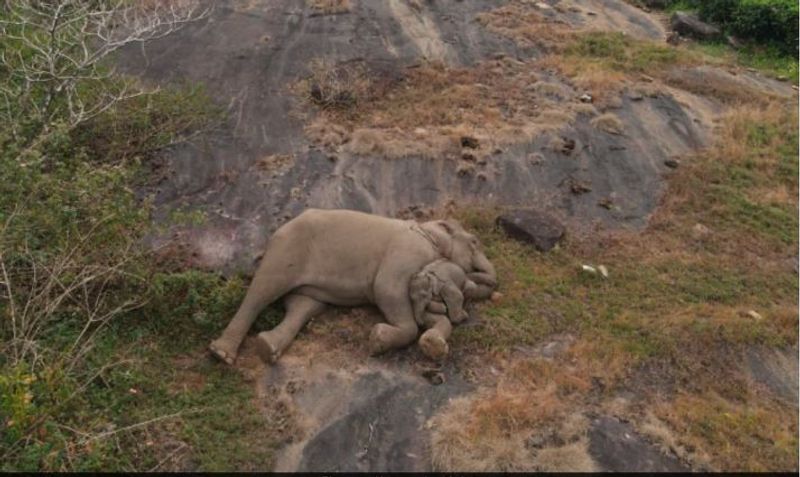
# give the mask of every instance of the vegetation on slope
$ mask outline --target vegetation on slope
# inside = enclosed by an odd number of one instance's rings
[[[751,381],[742,367],[743,353],[751,349],[796,347],[798,334],[796,253],[798,244],[797,191],[797,118],[795,108],[774,104],[733,108],[722,120],[714,147],[685,159],[669,181],[669,189],[645,232],[620,232],[571,237],[565,245],[545,255],[507,239],[493,226],[491,213],[463,212],[461,219],[478,232],[496,266],[505,296],[499,303],[481,305],[487,320],[482,328],[456,328],[454,340],[474,353],[493,355],[502,377],[481,396],[456,403],[437,422],[434,454],[442,470],[480,470],[486,468],[513,470],[559,470],[542,462],[542,456],[525,441],[552,428],[565,435],[551,451],[573,458],[585,456],[585,428],[566,433],[577,412],[610,412],[638,423],[651,438],[699,468],[735,471],[782,470],[797,468],[796,406]],[[519,346],[532,346],[564,333],[577,336],[565,355],[553,361],[541,358],[512,358]],[[583,264],[608,266],[609,279],[581,270]],[[624,392],[634,392],[632,401],[617,398]]]
[[[64,2],[60,8],[18,1],[0,10],[0,184],[0,470],[37,471],[145,470],[198,468],[207,470],[260,469],[270,465],[271,449],[277,444],[265,418],[252,402],[252,390],[239,376],[201,359],[186,359],[201,350],[239,303],[245,289],[241,279],[226,280],[205,273],[170,271],[140,248],[141,239],[150,231],[149,200],[136,198],[132,186],[146,180],[157,152],[213,124],[222,116],[201,89],[188,87],[154,91],[108,70],[104,61],[82,61],[84,50],[101,59],[106,46],[90,34],[103,27],[86,19],[113,17],[124,2]],[[146,25],[158,11],[135,12],[122,9]],[[230,439],[230,435],[255,434],[252,448]],[[158,16],[159,28],[171,28],[168,17]]]

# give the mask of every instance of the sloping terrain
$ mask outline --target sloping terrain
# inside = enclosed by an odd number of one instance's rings
[[[757,179],[734,177],[763,209],[747,204],[747,223],[740,230],[701,214],[728,210],[696,191],[706,183],[726,183],[703,168],[726,158],[702,153],[705,148],[734,153],[719,145],[719,128],[732,123],[722,140],[737,139],[736,117],[754,118],[775,126],[785,119],[756,109],[770,104],[791,105],[797,98],[789,84],[667,44],[663,20],[619,0],[416,0],[246,0],[217,2],[212,16],[163,39],[123,52],[121,68],[156,84],[198,82],[229,113],[223,126],[172,150],[163,158],[167,173],[147,191],[156,193],[157,218],[169,230],[153,242],[177,241],[187,248],[186,264],[225,272],[250,271],[271,232],[307,207],[346,208],[418,219],[453,212],[478,231],[500,272],[502,302],[473,308],[470,323],[456,330],[452,355],[440,370],[413,349],[369,359],[364,345],[370,324],[380,319],[374,311],[331,312],[313,321],[277,365],[267,369],[246,355],[238,366],[254,374],[259,400],[280,405],[291,417],[293,432],[274,469],[319,471],[458,470],[608,470],[765,469],[791,461],[793,426],[780,418],[796,412],[796,339],[796,310],[787,305],[798,272],[785,265],[796,235],[773,223],[764,236],[748,232],[779,215],[772,203],[796,195],[796,180],[768,200]],[[507,206],[543,207],[564,221],[572,241],[564,252],[540,256],[500,238],[483,211]],[[598,282],[574,271],[587,258],[606,261],[620,281]],[[767,162],[781,132],[757,129],[758,157]],[[740,466],[723,464],[738,448],[765,452]],[[189,226],[170,223],[175,212],[202,212],[203,223]],[[765,321],[747,314],[750,306],[770,311]],[[672,185],[681,199],[663,198],[671,176]],[[767,436],[756,422],[775,424]]]
[[[573,108],[583,93],[599,95],[533,63],[545,55],[546,47],[513,42],[515,30],[501,14],[478,21],[504,2],[480,1],[388,2],[350,2],[346,13],[319,14],[306,1],[220,2],[209,19],[162,40],[126,52],[123,62],[125,70],[156,82],[192,81],[204,84],[212,98],[229,108],[230,119],[222,130],[175,151],[169,159],[170,174],[157,187],[157,201],[164,216],[173,209],[203,210],[208,220],[205,226],[185,233],[201,266],[248,269],[270,232],[306,207],[339,207],[395,215],[411,208],[441,207],[450,202],[508,205],[543,204],[578,223],[641,227],[655,205],[666,168],[664,161],[706,144],[714,105],[683,92],[679,96],[667,89],[649,87],[649,97],[635,91],[640,82],[619,84],[634,93],[621,96],[605,108],[620,119],[622,130],[618,134],[599,132],[590,123],[597,110]],[[486,163],[460,168],[459,151],[429,150],[423,158],[413,147],[400,153],[404,160],[388,159],[380,147],[353,154],[352,148],[333,147],[334,151],[304,136],[304,116],[314,115],[290,87],[307,76],[315,58],[335,63],[361,60],[385,77],[402,79],[423,60],[443,62],[446,68],[517,68],[524,86],[539,91],[520,107],[531,111],[506,112],[501,101],[491,105],[493,113],[508,114],[504,143],[486,152],[493,153]],[[611,29],[659,41],[664,30],[657,20],[622,2],[552,2],[556,8],[538,9],[524,2],[510,2],[513,7],[530,9],[558,28]],[[500,131],[454,121],[449,127],[477,133],[490,142]],[[413,133],[428,134],[425,123],[414,127],[403,125],[406,143],[424,141]],[[453,109],[479,107],[488,99],[475,95]],[[564,137],[573,148],[569,156],[549,145]],[[612,202],[615,208],[598,207],[598,202]],[[510,92],[499,89],[495,93],[509,98]],[[412,95],[408,101],[429,101]],[[401,107],[388,101],[386,108]]]

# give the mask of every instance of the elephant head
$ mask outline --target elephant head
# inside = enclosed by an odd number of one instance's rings
[[[442,255],[459,266],[466,271],[470,279],[479,285],[478,290],[470,293],[470,298],[477,299],[483,299],[488,298],[497,286],[495,267],[484,254],[480,241],[476,236],[466,231],[456,220],[435,220],[421,224],[422,228],[430,235]]]

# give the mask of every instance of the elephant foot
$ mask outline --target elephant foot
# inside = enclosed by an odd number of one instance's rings
[[[469,316],[468,312],[466,310],[462,310],[462,313],[458,316],[456,316],[452,317],[451,322],[454,324],[458,324],[462,323],[467,320],[468,320]]]
[[[275,338],[265,331],[258,334],[257,338],[255,340],[255,345],[257,354],[264,363],[273,364],[277,361],[280,356],[282,350],[276,343]]]
[[[377,355],[388,351],[391,347],[390,343],[391,339],[392,330],[390,326],[383,323],[379,323],[374,326],[369,337],[369,347],[370,355]]]
[[[236,349],[228,342],[221,338],[211,342],[209,346],[210,353],[216,357],[229,365],[233,365],[237,356]]]
[[[430,358],[436,360],[440,360],[447,356],[449,352],[449,346],[446,341],[437,330],[432,329],[425,332],[420,338],[418,343],[423,353]]]

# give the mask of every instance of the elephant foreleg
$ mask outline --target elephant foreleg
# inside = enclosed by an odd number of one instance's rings
[[[425,310],[427,313],[434,314],[438,314],[447,315],[447,307],[443,301],[441,301],[441,296],[436,296],[431,299],[427,306]]]
[[[449,352],[449,348],[447,341],[452,331],[452,326],[450,321],[446,315],[428,313],[426,316],[426,325],[431,327],[424,333],[423,333],[418,342],[421,349],[425,355],[435,360],[439,360],[445,357]]]
[[[453,323],[459,323],[463,321],[467,318],[466,313],[463,307],[464,297],[460,289],[452,282],[448,282],[441,287],[440,294],[447,307],[447,315]]]
[[[323,311],[327,305],[312,298],[296,294],[291,294],[286,297],[284,301],[286,312],[285,316],[281,323],[272,330],[259,333],[256,342],[256,349],[261,359],[266,363],[274,363],[289,344],[293,341],[297,334],[309,320]]]

